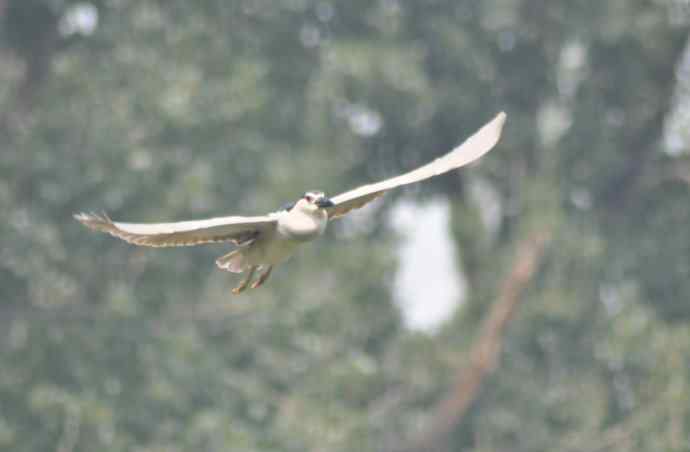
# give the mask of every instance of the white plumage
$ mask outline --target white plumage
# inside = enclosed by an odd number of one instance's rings
[[[232,242],[238,247],[230,253],[217,259],[216,263],[220,268],[233,272],[248,271],[248,275],[233,291],[238,294],[249,285],[255,271],[262,266],[266,270],[252,285],[252,289],[266,282],[273,266],[286,260],[300,244],[310,241],[323,234],[329,220],[341,217],[354,209],[359,208],[394,188],[418,182],[461,167],[476,160],[492,149],[500,138],[506,115],[502,112],[460,145],[445,155],[412,171],[380,182],[362,186],[328,199],[323,192],[308,192],[288,209],[262,216],[245,217],[241,216],[220,217],[202,220],[167,223],[130,223],[114,222],[105,215],[79,213],[74,217],[89,228],[107,233],[136,245],[158,247],[195,245],[218,242]]]

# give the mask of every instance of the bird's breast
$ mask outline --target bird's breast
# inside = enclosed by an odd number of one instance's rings
[[[300,212],[291,212],[278,220],[278,233],[283,237],[291,240],[302,241],[307,241],[312,240],[321,235],[325,230],[327,222],[327,214],[324,212],[317,212],[313,215],[309,214],[304,214]]]

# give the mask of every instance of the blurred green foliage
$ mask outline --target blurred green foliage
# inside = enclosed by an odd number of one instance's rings
[[[669,169],[688,168],[688,154],[673,157],[663,152],[662,130],[673,101],[676,68],[687,38],[683,2],[669,0],[549,1],[529,0],[319,1],[0,0],[0,238],[0,449],[16,451],[368,451],[395,448],[432,420],[431,408],[445,393],[510,264],[517,239],[545,224],[554,229],[554,241],[520,314],[511,326],[498,371],[488,380],[465,422],[455,430],[448,451],[687,450],[690,443],[690,210],[688,178],[670,177]],[[323,188],[332,193],[412,167],[440,155],[503,108],[510,118],[501,145],[477,167],[406,192],[422,198],[441,192],[450,198],[453,232],[469,287],[466,304],[434,337],[405,330],[391,296],[397,241],[384,220],[393,195],[375,211],[375,228],[349,228],[347,220],[333,225],[326,236],[278,271],[266,288],[232,299],[230,275],[215,270],[211,261],[224,247],[166,250],[137,250],[104,236],[90,235],[70,218],[73,211],[106,209],[117,220],[157,221],[272,210],[310,188]],[[502,209],[497,232],[488,232],[471,189],[479,183],[490,188]]]

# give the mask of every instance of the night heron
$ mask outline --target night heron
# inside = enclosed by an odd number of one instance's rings
[[[244,217],[240,216],[221,217],[202,220],[167,223],[132,223],[114,222],[105,215],[81,213],[74,217],[89,228],[108,233],[135,245],[156,247],[187,246],[218,242],[232,242],[236,247],[233,251],[217,259],[216,263],[219,268],[236,273],[247,271],[247,275],[233,291],[236,295],[246,289],[250,284],[256,271],[260,269],[262,273],[250,286],[254,288],[261,286],[270,275],[273,266],[284,261],[294,253],[297,247],[322,235],[329,220],[338,218],[372,201],[391,189],[421,181],[463,166],[476,160],[493,148],[499,140],[506,116],[502,111],[492,120],[452,151],[430,163],[404,174],[376,183],[365,185],[330,198],[320,191],[309,191],[294,203],[279,211],[263,216]]]

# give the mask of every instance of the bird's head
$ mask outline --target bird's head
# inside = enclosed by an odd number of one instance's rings
[[[307,212],[314,212],[318,210],[334,206],[334,204],[323,192],[319,191],[309,191],[304,194],[302,198],[300,198],[294,206],[301,210]]]

